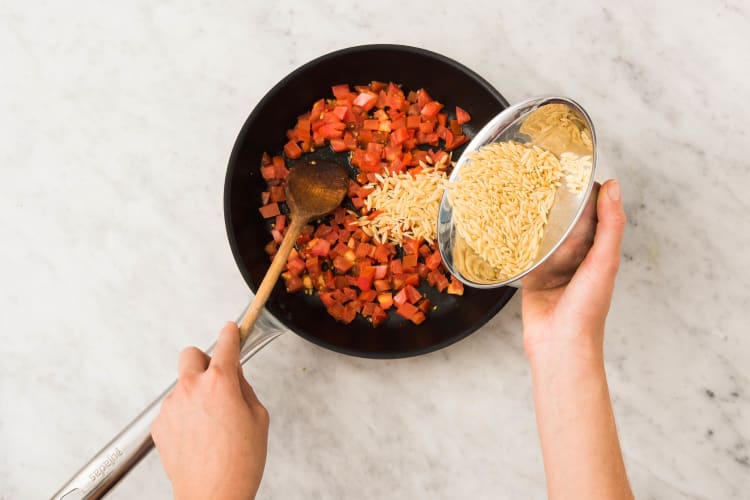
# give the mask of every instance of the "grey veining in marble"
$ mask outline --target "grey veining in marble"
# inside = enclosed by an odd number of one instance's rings
[[[596,122],[603,162],[614,168],[622,182],[629,219],[622,269],[606,338],[607,369],[629,474],[638,499],[741,499],[750,497],[750,260],[748,120],[750,113],[750,5],[742,1],[654,2],[493,2],[389,2],[353,7],[337,2],[187,2],[0,2],[0,329],[0,499],[46,498],[173,378],[178,350],[186,344],[209,345],[224,319],[236,317],[249,297],[226,244],[221,205],[224,170],[235,136],[253,106],[273,84],[298,65],[329,50],[377,41],[413,44],[444,53],[479,71],[512,102],[532,95],[554,93],[571,96],[583,104]],[[245,371],[272,415],[269,458],[260,498],[544,498],[544,480],[516,298],[482,330],[445,351],[395,362],[354,359],[328,352],[289,334],[253,359]],[[168,498],[171,489],[154,453],[115,490],[111,498]]]

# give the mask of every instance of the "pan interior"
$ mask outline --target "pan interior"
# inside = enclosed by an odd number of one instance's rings
[[[463,127],[470,138],[486,123],[507,106],[505,99],[483,79],[465,67],[438,54],[410,47],[389,45],[372,45],[346,49],[323,56],[294,71],[267,93],[248,118],[237,139],[228,166],[224,198],[225,219],[229,241],[239,269],[250,288],[255,291],[270,263],[263,246],[271,239],[266,224],[259,214],[260,198],[265,185],[258,168],[262,153],[279,154],[286,140],[285,131],[296,123],[296,117],[308,110],[314,101],[330,95],[330,87],[337,84],[363,85],[375,80],[399,83],[406,89],[425,88],[433,98],[445,104],[449,111],[460,105],[472,115],[472,121]],[[443,295],[425,284],[422,288],[436,307],[422,325],[417,326],[393,314],[377,329],[361,316],[349,325],[340,324],[330,317],[317,297],[303,294],[287,294],[282,283],[278,283],[265,307],[290,330],[321,346],[350,355],[379,358],[396,358],[426,353],[454,343],[483,325],[503,307],[514,293],[514,288],[482,290],[467,287],[463,296]],[[332,159],[350,167],[346,153],[335,154],[327,147],[315,152],[319,158]],[[460,148],[452,155],[456,160],[462,152]]]

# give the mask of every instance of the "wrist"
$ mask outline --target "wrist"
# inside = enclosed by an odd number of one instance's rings
[[[583,373],[603,369],[604,361],[602,343],[598,336],[580,336],[579,338],[569,339],[550,340],[525,346],[526,353],[532,373],[536,376],[549,373],[554,376]]]

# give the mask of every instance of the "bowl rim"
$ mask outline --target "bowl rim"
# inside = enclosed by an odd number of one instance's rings
[[[445,190],[441,199],[441,211],[437,222],[438,226],[437,241],[439,250],[444,263],[452,275],[468,286],[480,289],[489,289],[507,286],[520,287],[520,280],[543,264],[558,249],[571,233],[585,210],[592,192],[595,181],[597,153],[597,142],[595,128],[591,117],[579,103],[568,97],[556,95],[543,95],[525,99],[505,109],[488,122],[475,136],[459,158],[449,178],[449,182],[454,182],[458,176],[461,168],[466,162],[470,153],[492,142],[487,140],[488,131],[494,128],[497,122],[502,122],[504,118],[523,108],[531,106],[529,110],[524,113],[523,118],[543,105],[558,103],[563,103],[572,107],[582,115],[591,131],[592,151],[592,166],[585,192],[575,213],[564,232],[558,240],[544,255],[525,271],[509,279],[491,283],[481,283],[475,282],[463,276],[455,267],[452,260],[445,259],[444,250],[446,243],[441,241],[440,220],[443,205],[451,206],[448,200],[449,187]],[[507,128],[513,127],[523,117],[518,117]],[[450,220],[450,233],[454,231],[452,216]]]

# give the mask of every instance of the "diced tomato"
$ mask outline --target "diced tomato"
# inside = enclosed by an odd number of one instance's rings
[[[415,304],[421,300],[422,296],[420,292],[415,288],[411,285],[407,285],[403,290],[407,295],[407,299],[409,303]]]
[[[463,109],[458,106],[456,106],[456,112],[457,120],[460,125],[467,123],[471,120],[471,117],[469,113]]]
[[[360,243],[357,248],[355,252],[355,256],[360,258],[369,256],[374,251],[374,247],[367,243]]]
[[[311,127],[310,118],[300,118],[298,120],[296,129],[298,141],[310,141],[311,137],[310,131]]]
[[[427,315],[432,308],[432,303],[429,299],[425,298],[425,299],[421,301],[418,305],[418,307],[423,313],[423,314]]]
[[[451,277],[450,283],[447,288],[447,293],[454,295],[463,295],[464,291],[463,283],[458,280],[454,277]]]
[[[384,310],[390,309],[393,306],[394,302],[392,294],[389,292],[378,293],[377,298],[378,302],[381,308]]]
[[[393,146],[397,146],[401,144],[409,138],[409,132],[407,128],[402,128],[393,131],[390,135],[390,141]]]
[[[422,108],[420,112],[423,116],[429,117],[433,117],[437,115],[440,110],[443,106],[443,105],[436,101],[432,101],[425,104]]]
[[[404,275],[404,284],[406,285],[419,286],[420,278],[420,276],[416,273],[409,273]]]
[[[388,266],[386,265],[377,265],[379,266],[374,266],[375,271],[374,274],[374,279],[379,280],[385,279],[387,275],[388,271]]]
[[[408,294],[405,288],[403,289],[402,289],[395,295],[393,299],[396,306],[399,307],[408,302]]]
[[[298,257],[294,258],[290,258],[287,263],[287,268],[289,272],[293,275],[298,275],[307,268],[304,261]]]
[[[261,193],[261,197],[262,205],[265,205],[269,203],[270,199],[270,192],[265,191]]]
[[[259,210],[263,218],[270,218],[281,214],[278,203],[270,203],[266,205],[259,208]]]
[[[402,260],[402,268],[405,270],[412,270],[416,268],[418,263],[418,256],[415,254],[410,254],[404,256]]]
[[[286,225],[286,215],[280,214],[282,215],[277,215],[275,220],[274,229],[278,230],[279,231],[283,231]]]
[[[302,278],[295,276],[291,276],[287,279],[285,279],[285,286],[288,293],[294,293],[300,291],[304,288],[304,284]]]
[[[457,120],[451,120],[450,123],[450,129],[454,136],[458,136],[462,135],[462,128],[460,124],[459,124]]]
[[[281,202],[286,201],[286,197],[285,190],[284,186],[270,186],[269,189],[270,197],[270,201],[275,202]]]
[[[333,109],[333,113],[340,121],[344,121],[346,116],[349,109],[349,107],[347,106],[337,106]]]
[[[348,301],[355,300],[357,299],[358,295],[357,291],[353,288],[349,287],[343,287],[342,291],[344,295],[344,301]]]
[[[394,275],[403,273],[403,270],[402,263],[401,259],[393,259],[390,263],[390,270]]]
[[[363,126],[365,130],[378,130],[380,122],[378,120],[372,119],[365,119],[364,122]]]
[[[417,98],[416,103],[419,107],[420,109],[424,107],[428,102],[432,101],[432,99],[429,95],[425,89],[420,89],[416,92],[416,96]]]
[[[348,84],[341,84],[337,85],[333,85],[331,89],[333,94],[336,99],[343,100],[348,98],[350,92],[350,88]]]
[[[419,325],[420,324],[426,320],[426,317],[424,313],[420,311],[417,311],[410,319],[415,325]]]
[[[389,280],[385,279],[376,279],[373,281],[373,285],[376,291],[381,292],[386,291],[391,289],[391,285]]]
[[[324,125],[320,127],[319,132],[322,137],[328,139],[336,138],[340,138],[343,136],[343,132],[346,128],[346,124],[342,122],[332,122]]]
[[[406,119],[406,127],[409,128],[415,129],[420,127],[420,117],[416,115],[412,116],[408,116]]]
[[[370,289],[362,291],[359,295],[357,299],[363,302],[370,302],[374,301],[377,297],[378,293],[374,290],[368,290]]]
[[[365,92],[362,92],[354,99],[353,104],[362,108],[363,110],[368,111],[377,104],[377,95]]]
[[[378,306],[376,303],[372,302],[365,302],[362,307],[361,312],[362,316],[367,317],[368,317],[372,316]]]
[[[374,258],[379,262],[383,263],[387,263],[390,257],[390,252],[386,244],[377,246],[375,251]]]
[[[331,138],[330,141],[331,148],[332,148],[334,152],[341,152],[346,151],[349,149],[344,139],[335,138]]]
[[[308,244],[311,254],[324,258],[328,257],[330,250],[330,243],[325,239],[315,238]]]
[[[449,282],[445,275],[441,273],[439,273],[436,278],[436,283],[435,285],[440,292],[442,292],[449,286]]]
[[[411,304],[407,303],[402,304],[397,306],[396,313],[408,320],[411,320],[417,313],[421,313],[418,308]]]
[[[333,296],[333,293],[327,292],[329,293],[323,293],[319,294],[319,296],[324,305],[328,308],[332,307],[336,302]]]
[[[439,251],[435,250],[430,256],[425,259],[425,263],[429,269],[434,270],[438,268],[442,262],[442,260]]]
[[[446,142],[446,150],[453,150],[457,148],[468,141],[468,138],[464,135],[459,135],[461,136],[456,136],[450,143]]]
[[[373,327],[377,327],[385,321],[387,320],[388,316],[386,312],[382,309],[380,307],[376,307],[373,312],[371,319]]]
[[[333,265],[337,272],[344,274],[345,273],[354,266],[354,262],[344,257],[343,255],[339,255],[333,259]]]

